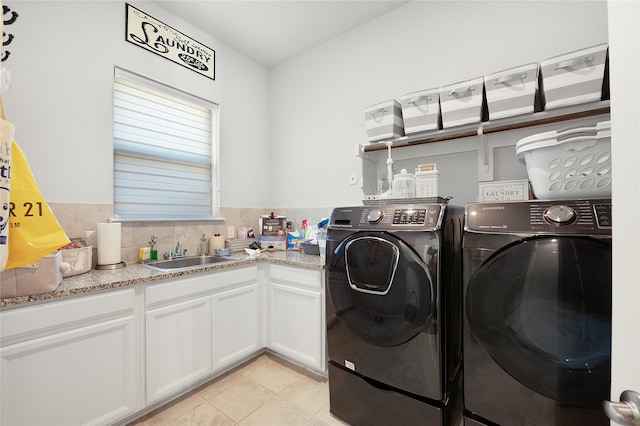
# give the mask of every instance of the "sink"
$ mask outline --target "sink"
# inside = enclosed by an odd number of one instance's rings
[[[155,261],[142,265],[149,268],[161,271],[171,271],[204,266],[238,259],[236,258],[226,256],[222,257],[218,256],[193,256],[181,258]]]

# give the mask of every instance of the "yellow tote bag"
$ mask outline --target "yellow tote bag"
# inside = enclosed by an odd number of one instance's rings
[[[44,256],[70,243],[69,239],[53,214],[49,206],[42,197],[27,161],[22,150],[14,140],[11,146],[11,174],[8,252],[8,258],[5,270],[33,263]]]

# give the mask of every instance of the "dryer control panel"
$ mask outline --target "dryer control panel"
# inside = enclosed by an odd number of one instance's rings
[[[537,200],[514,202],[470,203],[466,209],[466,230],[491,233],[528,233],[569,234],[610,235],[612,226],[612,205],[610,199],[579,199],[577,200]]]

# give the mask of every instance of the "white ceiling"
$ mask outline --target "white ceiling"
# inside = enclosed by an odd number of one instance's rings
[[[379,1],[359,0],[326,1],[306,0],[273,1],[269,0],[201,0],[197,1],[187,0],[168,1],[158,0],[156,2],[173,14],[186,21],[223,43],[270,69],[298,55],[394,9],[407,2],[398,0]]]

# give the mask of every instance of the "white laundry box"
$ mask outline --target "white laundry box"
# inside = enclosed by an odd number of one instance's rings
[[[435,197],[439,196],[439,190],[438,186],[439,176],[439,170],[421,171],[416,170],[415,174],[416,190],[416,197],[420,198],[427,197]]]
[[[531,113],[535,112],[536,100],[539,96],[538,91],[539,66],[537,62],[517,67],[491,74],[484,77],[484,81],[489,119],[491,120]],[[538,100],[538,109],[542,109]]]
[[[526,165],[528,176],[536,198],[543,199],[598,197],[611,197],[611,140],[610,121],[604,121],[589,127],[580,127],[542,133],[530,136],[519,141],[516,145],[516,155],[518,160]]]
[[[432,130],[438,130],[440,127],[440,115],[439,92],[439,88],[434,88],[415,92],[404,95],[400,97],[400,101],[402,108],[402,113],[404,128],[406,134]]]
[[[440,103],[443,128],[447,128],[467,124],[476,123],[482,121],[483,115],[484,98],[483,91],[483,78],[479,77],[471,80],[464,81],[450,85],[444,86],[439,88],[440,98]]]
[[[479,192],[478,201],[481,202],[508,201],[521,201],[531,199],[530,185],[528,180],[511,180],[507,181],[479,182]]]
[[[608,79],[605,75],[608,49],[607,43],[595,46],[548,59],[541,62],[541,70],[546,110],[565,106],[597,101],[603,99],[603,94],[608,93]]]
[[[83,246],[85,247],[64,248],[61,251],[62,258],[61,262],[62,274],[63,278],[77,275],[85,273],[91,270],[93,262],[92,250],[92,246]]]
[[[365,108],[365,121],[368,139],[371,143],[372,142],[397,138],[405,135],[403,124],[401,105],[397,100],[390,100]]]
[[[59,286],[63,279],[61,263],[62,256],[60,250],[49,255],[45,256],[31,264],[5,270],[0,273],[0,298],[24,296],[52,292]]]

